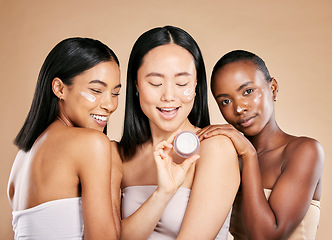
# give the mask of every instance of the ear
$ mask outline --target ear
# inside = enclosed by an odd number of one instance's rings
[[[276,79],[272,77],[270,84],[271,87],[273,100],[276,101],[277,99],[279,88],[279,87],[278,83]]]
[[[55,95],[61,100],[64,99],[64,89],[66,85],[64,84],[60,78],[54,78],[52,82],[52,90]]]

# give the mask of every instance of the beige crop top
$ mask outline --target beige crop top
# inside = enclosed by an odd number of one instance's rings
[[[288,239],[289,240],[314,240],[316,235],[317,229],[319,224],[320,210],[320,201],[312,200],[308,210],[304,218]],[[241,210],[241,200],[242,198],[239,192],[233,205],[233,210],[231,220],[230,228],[230,232],[234,238],[234,240],[247,240],[246,234],[244,228],[242,221]],[[269,199],[272,190],[268,189],[264,189],[266,199]]]
[[[181,226],[189,200],[191,190],[186,188],[180,187],[176,193],[170,201],[165,209],[163,214],[153,232],[149,238],[149,240],[171,240],[176,238],[180,230]],[[157,188],[157,186],[145,185],[147,186],[132,186],[124,188],[122,194],[122,217],[125,218],[129,216],[135,212],[152,194]],[[215,239],[219,239],[226,240],[228,236],[228,232],[230,219],[230,213],[225,221],[225,222],[218,235]]]

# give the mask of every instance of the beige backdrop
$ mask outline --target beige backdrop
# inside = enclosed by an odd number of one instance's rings
[[[205,59],[208,79],[214,64],[224,53],[234,49],[244,49],[255,52],[265,60],[272,74],[280,83],[280,92],[276,106],[276,115],[281,128],[292,134],[310,136],[319,140],[325,149],[326,159],[323,176],[323,190],[320,227],[317,236],[318,240],[331,239],[329,232],[330,225],[332,194],[330,185],[332,172],[330,159],[332,155],[331,145],[328,140],[331,134],[331,112],[332,68],[332,4],[331,0],[301,1],[229,1],[217,0],[213,1],[183,0],[156,1],[152,0],[138,1],[103,1],[99,0],[85,1],[59,0],[55,1],[35,0],[24,0],[10,1],[0,0],[0,66],[1,70],[0,101],[1,116],[0,121],[1,132],[0,143],[1,150],[0,173],[0,239],[13,239],[11,227],[11,211],[6,195],[6,186],[10,171],[17,149],[12,142],[23,122],[30,106],[38,73],[47,54],[56,43],[67,37],[80,36],[96,38],[110,46],[117,54],[121,63],[122,83],[124,83],[127,61],[132,46],[137,37],[145,31],[155,26],[172,25],[182,27],[194,37],[200,46]],[[121,91],[119,108],[110,121],[110,138],[119,139],[121,135],[124,107],[125,85]],[[224,122],[209,92],[209,100],[212,122],[217,123]]]

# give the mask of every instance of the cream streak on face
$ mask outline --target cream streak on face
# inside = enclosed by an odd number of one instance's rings
[[[80,92],[81,96],[82,96],[91,102],[94,102],[96,99],[96,97],[91,94],[81,91]]]
[[[194,92],[194,88],[189,88],[184,91],[184,95],[188,97],[186,98],[189,100],[191,100],[195,97],[196,93]]]

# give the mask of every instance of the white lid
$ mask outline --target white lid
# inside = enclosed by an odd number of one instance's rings
[[[175,144],[178,151],[182,153],[183,154],[190,154],[193,152],[195,152],[198,146],[198,141],[197,137],[194,133],[188,132],[182,132],[177,136]]]

